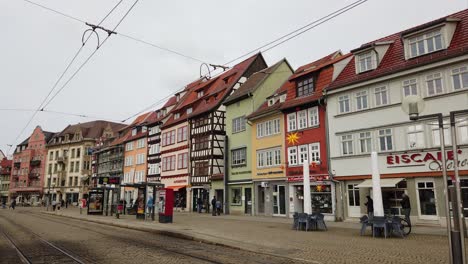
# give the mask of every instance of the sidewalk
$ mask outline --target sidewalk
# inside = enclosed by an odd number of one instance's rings
[[[445,263],[448,257],[447,237],[443,236],[445,229],[437,227],[414,227],[410,236],[406,238],[372,238],[369,230],[366,236],[359,236],[360,224],[349,222],[327,222],[329,230],[325,231],[304,232],[292,230],[292,219],[267,217],[236,216],[226,215],[214,217],[209,214],[185,213],[175,212],[173,224],[161,224],[156,221],[135,220],[135,216],[121,215],[120,220],[110,216],[102,216],[86,215],[85,210],[81,216],[77,207],[54,212],[41,211],[44,213],[58,215],[116,226],[141,230],[150,232],[213,243],[246,250],[290,257],[316,263],[338,263],[359,261],[361,263],[381,262],[390,263]]]

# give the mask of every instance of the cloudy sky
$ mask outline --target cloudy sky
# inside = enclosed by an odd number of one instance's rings
[[[111,36],[79,73],[45,109],[51,111],[71,113],[89,116],[81,117],[40,111],[18,139],[19,134],[33,113],[27,109],[36,109],[49,92],[60,75],[80,47],[83,32],[89,28],[84,23],[67,18],[22,0],[1,0],[0,5],[0,100],[0,149],[6,152],[9,144],[15,145],[26,138],[37,125],[48,131],[59,131],[69,124],[88,121],[98,118],[114,120],[123,120],[179,89],[199,76],[200,62],[173,54],[119,35]],[[293,1],[275,0],[238,0],[234,1],[202,0],[157,1],[153,0],[140,0],[116,31],[190,56],[209,63],[222,64],[293,30],[354,2],[356,0],[333,0],[325,1],[297,0]],[[265,53],[265,58],[269,64],[286,57],[294,68],[312,61],[339,49],[346,53],[364,43],[440,17],[467,8],[468,0],[369,0],[363,4]],[[30,0],[96,25],[119,0]],[[60,88],[81,63],[95,50],[97,43],[94,37],[88,42],[56,90]],[[135,0],[124,0],[102,25],[107,28],[113,28]],[[101,41],[107,36],[101,34]],[[14,111],[4,109],[22,109]]]

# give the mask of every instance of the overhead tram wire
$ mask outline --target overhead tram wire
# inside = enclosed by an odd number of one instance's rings
[[[46,97],[42,100],[40,105],[30,118],[26,124],[17,136],[14,141],[12,145],[16,144],[16,143],[30,124],[39,111],[44,108],[44,104],[48,98],[55,89],[64,76],[78,56],[79,55],[90,38],[92,34],[90,34],[82,44],[64,70],[56,81],[53,86],[48,93]],[[73,19],[81,22],[81,20],[74,18],[63,13],[46,7],[42,5],[32,2],[28,0],[23,0],[31,4],[35,4],[38,6],[46,9]],[[123,0],[120,0],[106,15],[99,23],[98,25],[102,24],[115,9],[121,4]],[[10,147],[7,152],[8,154],[12,148]]]
[[[301,27],[265,44],[246,53],[236,58],[229,61],[222,65],[226,66],[253,53],[260,51],[264,48],[269,46],[279,41],[280,42],[262,51],[263,52],[267,51],[297,36],[306,32],[327,21],[360,5],[368,1],[369,0],[359,0],[332,12],[327,15],[320,18],[311,22],[306,25]],[[293,36],[286,39],[282,41],[281,40],[292,35]],[[300,31],[301,32],[295,35],[292,34]]]
[[[109,34],[103,41],[99,46],[99,47],[95,49],[70,77],[54,95],[49,100],[42,108],[43,109],[47,107],[55,98],[68,84],[81,70],[90,60],[104,44],[105,44],[112,34]],[[139,1],[140,0],[136,0],[116,25],[111,31],[114,32],[115,30],[123,21],[130,12]]]
[[[119,120],[104,117],[100,117],[96,115],[81,114],[66,112],[50,110],[41,110],[37,112],[47,113],[58,114],[72,116],[86,118],[92,118],[105,120],[121,122]],[[17,108],[0,108],[0,111],[4,111],[23,112],[32,112],[36,111],[35,109]]]
[[[116,35],[119,36],[144,44],[148,46],[174,54],[197,62],[203,63],[207,63],[207,62],[195,57],[173,50],[145,40],[134,37],[130,35],[115,31]],[[59,11],[43,5],[34,2],[29,0],[22,0],[36,6],[40,7],[57,14],[61,15],[65,17],[79,22],[86,23],[85,21],[81,19]]]

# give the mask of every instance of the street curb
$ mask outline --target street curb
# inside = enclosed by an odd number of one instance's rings
[[[213,241],[208,239],[199,237],[192,235],[184,234],[180,232],[163,230],[145,227],[141,227],[131,226],[127,224],[110,222],[102,220],[89,219],[67,215],[45,212],[42,211],[41,214],[67,218],[95,223],[108,225],[116,227],[146,232],[162,235],[169,237],[177,238],[192,241],[198,242],[211,245],[220,246],[232,249],[246,251],[258,254],[268,255],[270,256],[292,260],[300,261],[318,264],[321,264],[321,262],[310,260],[298,258],[284,256],[272,253],[260,252],[252,250],[252,249]]]

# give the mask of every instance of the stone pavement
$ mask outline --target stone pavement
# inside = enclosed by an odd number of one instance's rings
[[[268,254],[285,256],[315,263],[448,263],[448,245],[445,229],[438,227],[430,227],[416,226],[408,238],[372,238],[369,229],[366,236],[359,236],[360,223],[344,222],[327,222],[329,231],[296,231],[291,229],[292,219],[265,217],[235,216],[227,215],[214,217],[209,214],[185,213],[175,212],[173,224],[163,224],[146,220],[136,220],[134,216],[123,215],[120,219],[109,216],[99,216],[80,214],[78,208],[69,208],[56,212],[47,212],[40,208],[42,213],[54,214],[78,219],[157,233],[223,245]]]

